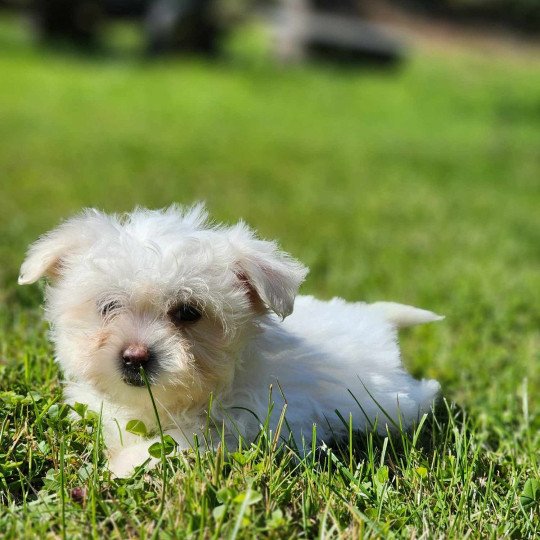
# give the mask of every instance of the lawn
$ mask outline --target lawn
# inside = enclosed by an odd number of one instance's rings
[[[0,529],[6,538],[61,537],[223,538],[494,537],[536,538],[540,531],[540,371],[539,366],[540,280],[540,64],[531,59],[490,57],[456,51],[418,52],[393,72],[345,69],[321,65],[285,69],[270,62],[258,33],[245,32],[230,44],[228,58],[220,61],[178,60],[149,64],[127,53],[86,58],[32,48],[25,31],[6,17],[0,19],[0,404]],[[383,439],[367,435],[336,452],[316,452],[302,459],[262,435],[257,442],[224,452],[193,452],[173,459],[151,473],[120,481],[109,478],[97,416],[81,407],[72,416],[61,402],[61,380],[41,318],[41,287],[17,288],[16,278],[27,244],[81,207],[94,206],[110,211],[126,211],[137,205],[156,207],[205,199],[213,216],[228,223],[243,217],[266,238],[273,238],[312,269],[302,291],[325,298],[340,296],[350,300],[397,300],[446,314],[445,322],[402,333],[404,361],[415,376],[439,379],[446,402],[416,432]]]

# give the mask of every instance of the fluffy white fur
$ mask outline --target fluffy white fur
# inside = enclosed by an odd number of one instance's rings
[[[37,240],[29,249],[18,283],[27,285],[46,275],[50,278],[46,293],[46,313],[58,359],[66,378],[65,396],[69,403],[84,402],[104,415],[104,434],[110,454],[110,468],[121,477],[148,458],[148,446],[153,443],[124,431],[129,419],[142,420],[150,429],[157,426],[147,388],[127,384],[122,368],[122,352],[131,344],[142,344],[154,352],[149,376],[163,427],[184,450],[192,445],[194,433],[203,440],[209,399],[213,395],[212,417],[218,427],[224,424],[228,437],[255,438],[268,410],[270,384],[274,403],[269,427],[275,428],[286,398],[287,406],[286,436],[289,427],[297,443],[310,439],[314,422],[320,442],[344,435],[345,427],[334,411],[339,410],[345,419],[351,412],[355,429],[363,429],[375,424],[381,433],[396,423],[408,427],[430,408],[440,387],[435,380],[414,380],[402,367],[397,340],[397,328],[441,319],[429,311],[393,303],[349,303],[337,298],[325,303],[308,296],[294,298],[308,269],[279,249],[274,242],[259,240],[243,222],[227,227],[210,223],[201,204],[187,209],[176,206],[157,211],[141,209],[120,217],[88,209]],[[203,316],[191,324],[172,324],[171,312],[182,305],[194,306]]]

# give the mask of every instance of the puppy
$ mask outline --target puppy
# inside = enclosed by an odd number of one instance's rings
[[[348,303],[338,298],[325,303],[309,296],[294,297],[308,270],[272,242],[258,239],[243,221],[230,227],[210,223],[202,204],[187,209],[176,206],[161,210],[138,209],[124,216],[108,215],[91,208],[68,220],[32,244],[20,271],[19,284],[30,284],[45,276],[49,278],[46,294],[46,313],[57,358],[66,379],[65,396],[68,403],[82,402],[103,414],[104,437],[110,454],[110,470],[118,476],[125,476],[149,458],[148,448],[153,442],[125,431],[128,420],[139,419],[152,429],[157,429],[156,416],[141,367],[150,385],[163,431],[173,437],[181,451],[192,446],[195,433],[202,442],[209,422],[222,429],[231,441],[239,435],[253,441],[269,414],[269,427],[275,430],[286,402],[286,417],[281,436],[292,437],[298,446],[311,439],[314,423],[319,443],[345,435],[348,428],[334,411],[353,420],[354,429],[374,428],[383,433],[398,425],[407,428],[431,407],[440,387],[435,380],[414,380],[402,367],[397,340],[397,329],[442,319],[432,312],[394,303]],[[269,408],[269,388],[272,384],[274,406]]]

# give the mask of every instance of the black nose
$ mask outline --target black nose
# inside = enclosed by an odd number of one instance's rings
[[[150,355],[149,349],[145,345],[139,344],[128,345],[128,347],[122,351],[122,359],[126,367],[134,367],[138,369],[140,366],[144,366],[149,359]]]

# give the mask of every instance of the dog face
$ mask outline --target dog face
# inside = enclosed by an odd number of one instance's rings
[[[19,278],[19,284],[32,283],[44,275],[51,279],[46,294],[46,312],[57,357],[68,379],[88,383],[115,402],[131,404],[146,392],[141,367],[159,400],[166,407],[180,411],[206,404],[210,394],[226,390],[233,380],[238,352],[257,328],[257,322],[268,309],[285,318],[292,310],[295,294],[307,271],[302,265],[278,249],[274,243],[256,239],[252,231],[243,223],[230,227],[209,225],[202,205],[185,210],[175,206],[162,211],[137,210],[123,217],[109,216],[94,210],[85,211],[39,239],[30,247]]]

